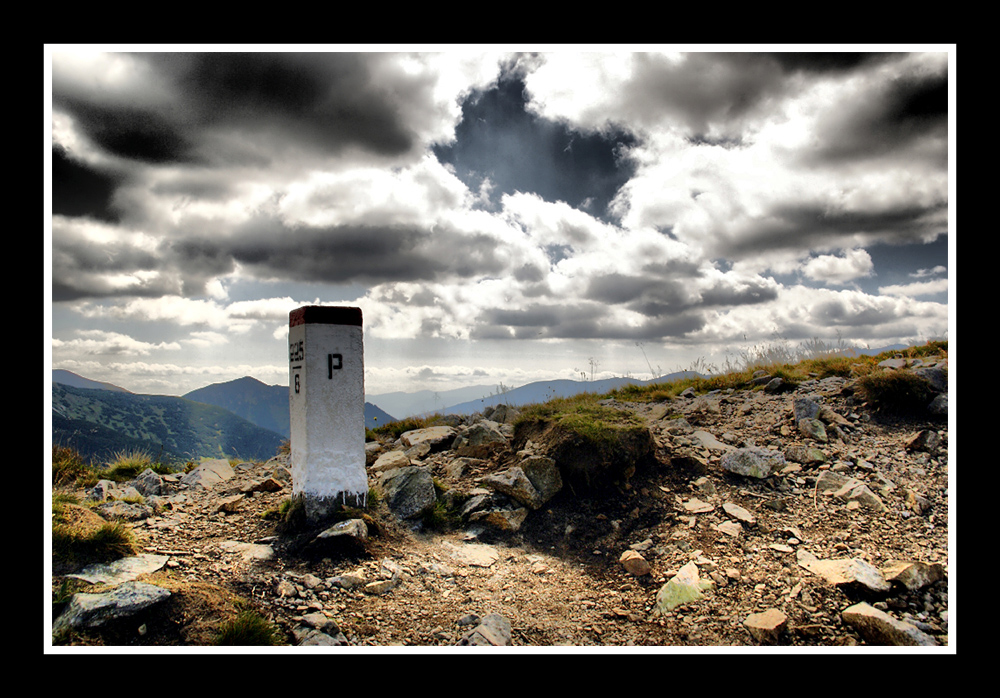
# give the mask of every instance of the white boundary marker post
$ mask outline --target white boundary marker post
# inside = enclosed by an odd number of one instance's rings
[[[334,513],[343,505],[365,507],[368,488],[365,458],[363,327],[361,308],[329,306],[304,306],[292,311],[289,317],[289,369],[291,466],[294,496],[301,496],[309,520],[318,521]]]

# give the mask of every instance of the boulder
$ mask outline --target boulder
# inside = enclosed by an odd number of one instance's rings
[[[388,471],[382,477],[380,484],[385,493],[387,504],[392,512],[400,519],[412,519],[420,516],[431,508],[437,500],[435,489],[430,471],[427,467],[415,466],[408,466]]]

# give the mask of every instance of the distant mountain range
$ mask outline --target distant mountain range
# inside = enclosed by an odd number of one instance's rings
[[[499,386],[477,398],[448,406],[441,409],[431,409],[424,413],[437,411],[443,414],[452,414],[467,415],[482,411],[487,407],[503,403],[515,407],[536,403],[542,403],[557,397],[569,397],[585,392],[603,394],[630,384],[637,385],[647,385],[667,382],[702,375],[692,371],[680,371],[646,381],[636,379],[619,377],[592,381],[578,381],[566,379],[533,382],[517,388],[502,390]]]
[[[144,451],[164,462],[184,462],[202,457],[237,457],[255,460],[270,458],[290,435],[288,386],[267,385],[251,377],[206,386],[180,397],[136,394],[114,385],[85,378],[69,371],[56,369],[52,373],[52,396],[53,444],[72,446],[89,460],[106,461],[119,452]],[[365,403],[365,426],[370,428],[397,420],[373,404]]]
[[[206,457],[232,457],[250,460],[265,460],[275,455],[284,439],[280,434],[260,427],[222,408],[172,396],[134,394],[127,391],[77,387],[53,381],[52,390],[52,444],[73,447],[88,460],[102,462],[112,460],[116,454],[142,450],[160,462],[177,464]]]
[[[269,429],[289,438],[290,428],[289,386],[267,385],[251,377],[245,377],[226,382],[213,384],[183,395],[187,399],[224,408],[264,428]],[[365,427],[370,428],[397,420],[372,403],[366,402],[364,406],[365,414]]]

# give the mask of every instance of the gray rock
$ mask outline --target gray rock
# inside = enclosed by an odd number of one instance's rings
[[[509,496],[521,503],[538,510],[542,503],[542,498],[539,492],[534,486],[520,467],[515,466],[503,471],[485,476],[481,480],[481,484],[494,490]]]
[[[53,623],[53,634],[68,629],[91,628],[99,627],[111,621],[128,617],[163,601],[172,596],[169,591],[161,587],[141,582],[127,581],[107,592],[97,594],[81,593],[74,594],[63,613]]]
[[[417,466],[409,466],[385,472],[381,480],[381,486],[385,492],[387,504],[392,512],[400,519],[412,519],[418,517],[431,508],[437,500],[435,489],[430,471],[427,467]]]
[[[720,466],[727,471],[744,476],[764,479],[785,466],[785,458],[780,452],[753,447],[748,447],[727,452],[721,457]]]
[[[478,625],[461,637],[457,644],[464,646],[510,646],[512,641],[512,634],[510,622],[498,614],[493,613],[485,615]]]
[[[161,475],[148,468],[132,481],[132,486],[143,496],[163,495],[165,491],[164,481]]]
[[[119,584],[127,581],[131,581],[143,574],[155,572],[166,564],[168,556],[164,555],[140,554],[119,559],[110,563],[105,563],[90,565],[78,572],[66,576],[83,580],[90,583]]]
[[[553,459],[545,456],[530,456],[521,461],[519,466],[539,494],[542,503],[547,502],[562,489],[563,483],[559,468]]]
[[[809,419],[818,418],[821,407],[816,401],[808,397],[800,396],[793,399],[793,422],[797,425],[802,419]]]
[[[153,515],[152,507],[142,504],[120,501],[107,501],[97,506],[95,509],[104,519],[124,521],[139,521],[144,520]]]
[[[826,428],[822,421],[817,418],[807,418],[797,421],[797,427],[800,433],[812,439],[821,443],[828,443],[828,437]]]

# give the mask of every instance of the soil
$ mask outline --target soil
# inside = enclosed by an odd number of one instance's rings
[[[797,564],[795,551],[802,547],[821,559],[862,558],[879,569],[895,559],[949,565],[947,424],[916,419],[889,420],[872,417],[838,390],[820,393],[825,405],[852,421],[842,440],[819,445],[828,460],[760,480],[722,471],[717,452],[695,448],[669,428],[676,413],[730,445],[784,447],[803,438],[790,429],[790,396],[743,392],[710,402],[665,405],[617,404],[646,418],[657,446],[655,456],[638,465],[632,477],[594,492],[575,492],[568,486],[511,532],[461,527],[416,530],[395,520],[382,502],[364,513],[370,534],[364,546],[316,549],[310,533],[283,531],[273,513],[291,490],[247,494],[233,513],[218,512],[218,501],[272,475],[277,463],[240,465],[235,477],[207,490],[184,490],[187,500],[133,525],[142,552],[169,556],[168,565],[142,580],[168,587],[174,594],[157,608],[95,631],[73,633],[64,644],[141,647],[210,645],[219,627],[244,607],[253,608],[276,625],[285,643],[295,645],[318,616],[334,621],[346,645],[371,648],[452,647],[486,614],[497,613],[511,623],[511,645],[523,647],[743,647],[760,645],[744,623],[751,614],[778,608],[788,620],[776,643],[788,648],[866,645],[866,639],[841,619],[844,608],[863,600],[919,627],[943,647],[948,645],[949,580],[912,591],[896,586],[880,595],[847,585],[834,586]],[[696,561],[701,578],[715,583],[705,597],[662,614],[655,610],[656,593],[683,565]],[[881,513],[819,492],[814,480],[827,468],[864,480],[887,506]],[[455,454],[438,452],[425,458],[444,486],[467,492],[481,476],[514,463],[512,451],[499,450],[456,482],[444,469]],[[721,506],[729,501],[745,508],[756,518],[734,537],[718,527],[730,518]],[[354,573],[366,582],[395,580],[398,584],[383,593],[338,587],[333,578]],[[907,451],[907,439],[924,428],[944,437],[934,453]],[[626,571],[619,557],[633,548],[651,565],[651,573],[637,576]],[[52,590],[99,591],[103,587],[53,575]],[[256,560],[230,542],[269,544],[273,558]],[[918,493],[929,507],[914,512],[907,491]],[[693,498],[712,506],[709,512],[690,511]]]

